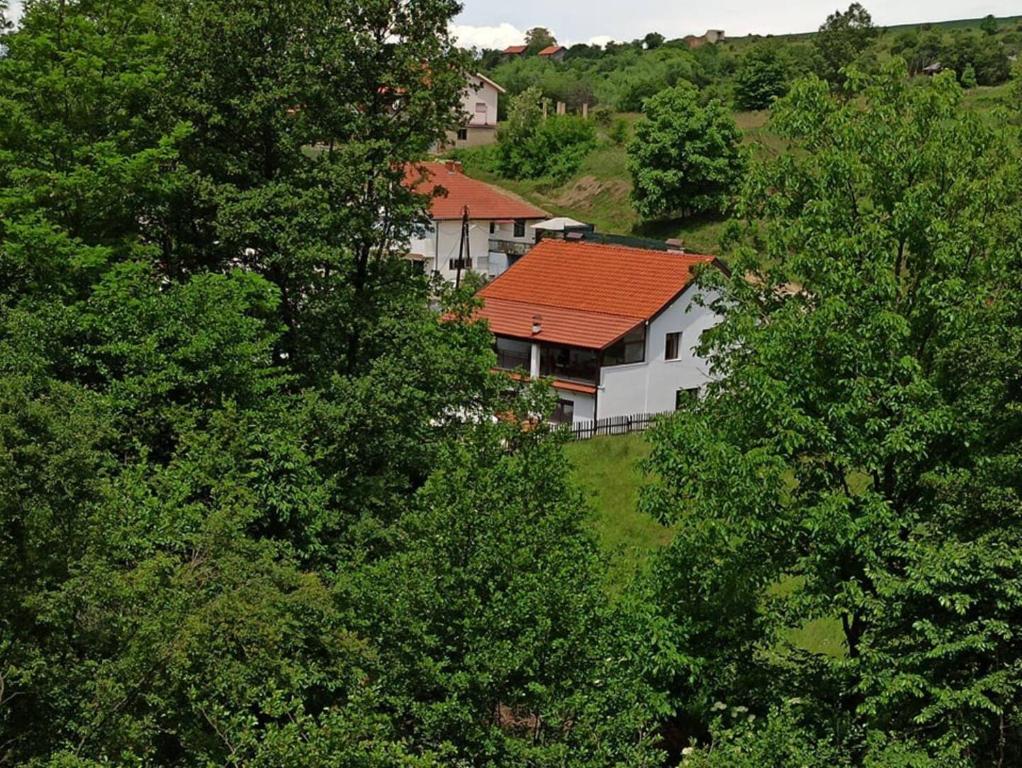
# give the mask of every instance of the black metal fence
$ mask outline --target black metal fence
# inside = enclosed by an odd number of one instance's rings
[[[655,423],[656,419],[664,414],[660,413],[654,414],[645,413],[625,416],[613,417],[598,420],[577,422],[570,425],[566,424],[562,427],[570,436],[573,441],[586,440],[601,436],[623,435],[635,432],[642,432],[650,428]]]

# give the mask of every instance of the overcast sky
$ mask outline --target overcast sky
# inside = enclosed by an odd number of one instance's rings
[[[731,35],[801,32],[816,29],[829,13],[839,7],[844,8],[853,0],[716,0],[712,2],[693,2],[689,0],[511,0],[463,0],[465,8],[455,23],[455,31],[463,45],[498,48],[522,42],[524,31],[534,26],[545,26],[552,30],[562,43],[616,40],[629,41],[654,30],[670,38],[702,33],[709,28],[721,28]],[[880,26],[966,18],[977,18],[993,13],[998,16],[1016,15],[1022,11],[1018,0],[863,0]],[[13,0],[11,6],[16,19],[19,0]]]
[[[712,2],[695,2],[689,0],[497,0],[464,0],[464,9],[457,21],[456,30],[463,44],[497,48],[521,42],[524,31],[534,26],[545,26],[552,30],[562,44],[611,39],[630,41],[654,30],[670,38],[702,33],[709,28],[723,29],[730,35],[783,33],[809,31],[818,28],[828,14],[839,7],[846,8],[852,0],[716,0]],[[875,23],[882,26],[909,23],[983,17],[990,13],[1004,17],[1022,13],[1022,3],[1015,0],[860,0],[873,15]]]

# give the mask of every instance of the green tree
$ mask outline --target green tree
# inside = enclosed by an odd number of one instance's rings
[[[595,129],[592,123],[575,116],[565,115],[543,116],[542,97],[538,88],[533,87],[513,98],[509,108],[508,119],[500,129],[496,154],[497,169],[503,176],[514,179],[550,177],[564,180],[576,171],[585,157],[595,146]]]
[[[851,4],[845,12],[837,11],[829,15],[814,37],[814,43],[821,63],[820,76],[834,85],[844,85],[845,79],[842,70],[856,62],[860,55],[864,53],[878,33],[873,23],[871,15],[862,5],[856,2]]]
[[[790,69],[783,52],[778,47],[771,45],[756,45],[741,60],[735,76],[735,100],[738,107],[747,110],[761,110],[769,107],[775,99],[784,95],[789,87]]]
[[[980,30],[989,36],[995,35],[998,31],[999,26],[996,17],[992,14],[988,14],[982,21],[980,24]]]
[[[644,50],[654,50],[662,47],[665,41],[665,37],[661,34],[656,32],[650,32],[644,36],[642,43]]]
[[[728,280],[704,276],[706,295],[727,317],[704,341],[719,380],[699,403],[656,429],[650,468],[657,479],[643,499],[646,509],[678,525],[679,535],[656,567],[665,611],[677,618],[680,650],[691,658],[691,674],[679,678],[680,699],[700,703],[708,722],[714,701],[739,702],[760,714],[792,697],[805,701],[811,729],[819,729],[857,761],[884,753],[882,734],[934,756],[968,765],[1012,764],[1022,755],[1020,645],[1010,630],[1019,619],[1021,432],[1017,350],[1022,329],[1018,287],[1020,200],[1018,149],[1006,132],[961,108],[961,90],[948,72],[916,88],[896,66],[877,79],[850,76],[856,98],[848,103],[834,100],[821,80],[802,81],[775,109],[775,126],[796,151],[754,172],[741,211],[750,223]],[[807,653],[791,645],[792,634],[812,622],[832,622],[844,638],[845,654],[839,658]]]
[[[964,88],[969,89],[976,87],[977,83],[977,79],[976,72],[971,63],[965,66],[959,79],[960,83]]]
[[[703,108],[698,104],[698,91],[687,83],[665,91],[647,101],[643,120],[636,125],[633,139],[629,147],[629,171],[634,182],[633,200],[640,215],[648,220],[677,214],[710,213],[722,211],[742,179],[745,156],[741,147],[741,135],[730,113],[720,102],[713,101]]]

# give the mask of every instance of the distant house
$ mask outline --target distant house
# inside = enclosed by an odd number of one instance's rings
[[[542,58],[558,62],[563,61],[568,49],[563,46],[554,44],[539,51],[538,56]]]
[[[453,283],[460,272],[474,271],[486,277],[494,277],[501,274],[537,242],[534,225],[548,218],[546,212],[503,191],[465,175],[457,162],[431,162],[416,164],[405,169],[405,184],[421,194],[433,195],[439,188],[443,190],[440,195],[433,198],[430,206],[431,223],[429,229],[410,242],[408,259],[421,264],[423,271],[436,274]],[[463,236],[467,217],[467,237]]]
[[[689,48],[697,48],[707,44],[716,44],[725,42],[726,35],[724,30],[707,30],[703,36],[687,35],[683,39]]]
[[[499,99],[502,94],[506,93],[505,89],[485,76],[479,73],[468,76],[467,85],[462,97],[463,122],[461,127],[449,133],[447,147],[463,148],[490,144],[496,142],[496,131],[498,123]]]
[[[559,400],[555,420],[568,424],[634,414],[667,412],[680,407],[702,389],[712,378],[708,363],[694,352],[703,332],[720,322],[713,310],[694,301],[694,269],[701,266],[724,268],[715,258],[676,251],[653,250],[559,239],[545,239],[477,295],[484,303],[479,313],[494,334],[499,368],[521,378],[550,378]]]
[[[526,52],[529,46],[523,45],[517,46],[508,46],[502,53],[503,57],[511,58],[522,57]]]

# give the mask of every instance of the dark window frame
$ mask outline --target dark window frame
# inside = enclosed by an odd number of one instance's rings
[[[523,219],[516,219],[514,222],[514,232],[513,236],[517,238],[525,237],[526,233],[526,221]]]
[[[666,334],[665,341],[665,361],[675,361],[681,359],[682,353],[682,346],[683,332],[670,332]]]

